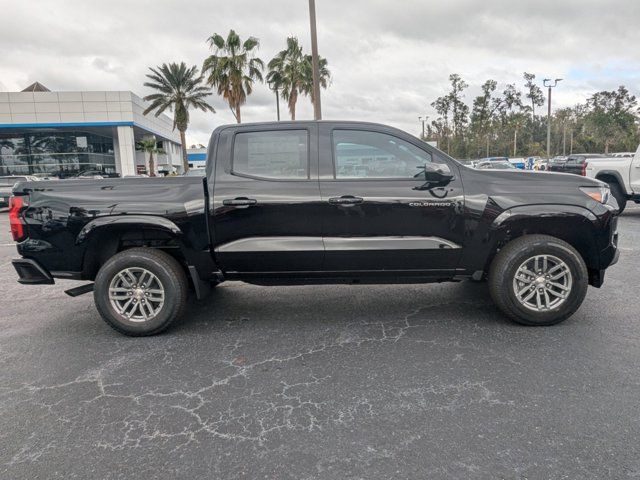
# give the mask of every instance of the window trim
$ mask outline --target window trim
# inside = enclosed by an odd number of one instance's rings
[[[311,181],[311,132],[309,128],[305,127],[296,127],[292,128],[263,129],[239,130],[234,132],[231,144],[230,157],[230,165],[229,174],[233,176],[255,180],[277,182],[306,182]],[[292,178],[273,178],[257,176],[234,171],[235,157],[236,137],[241,134],[254,133],[285,132],[289,131],[306,132],[307,140],[307,173],[306,177]]]
[[[384,181],[407,181],[420,182],[424,183],[424,179],[414,178],[392,177],[380,177],[370,178],[364,177],[342,178],[337,178],[337,158],[336,145],[334,139],[334,133],[337,131],[350,131],[372,133],[386,135],[397,139],[405,143],[409,144],[422,151],[431,158],[432,163],[434,158],[433,153],[421,148],[413,143],[388,132],[361,128],[351,128],[337,127],[331,129],[331,151],[333,171],[333,178],[328,181],[345,182],[361,182]]]

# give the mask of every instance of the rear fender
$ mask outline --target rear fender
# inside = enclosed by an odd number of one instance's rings
[[[171,244],[173,249],[178,248],[188,267],[195,266],[201,278],[206,279],[215,269],[209,252],[196,252],[188,242],[180,228],[173,222],[167,218],[148,215],[123,215],[121,216],[112,216],[98,217],[84,226],[76,237],[76,244],[86,246],[85,257],[83,261],[83,273],[85,278],[92,278],[100,265],[117,252],[123,236],[134,234],[146,238],[160,239]]]

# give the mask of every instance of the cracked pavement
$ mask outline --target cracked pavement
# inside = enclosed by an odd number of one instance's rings
[[[637,289],[640,264],[640,208],[629,208],[620,219],[621,262],[609,270],[603,289],[590,288],[584,305],[572,318],[555,327],[525,328],[507,321],[491,303],[485,285],[472,283],[423,285],[260,287],[233,282],[219,286],[206,301],[192,301],[184,318],[165,334],[148,338],[125,338],[109,328],[95,311],[91,294],[71,299],[62,293],[74,283],[64,281],[52,286],[20,286],[9,261],[17,255],[9,240],[7,213],[0,214],[0,366],[0,479],[99,478],[220,479],[545,478],[640,478],[640,332]]]

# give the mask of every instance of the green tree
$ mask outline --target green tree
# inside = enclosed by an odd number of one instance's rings
[[[241,106],[245,104],[248,96],[253,92],[253,85],[256,80],[263,82],[264,62],[254,55],[259,47],[259,40],[252,36],[243,42],[234,30],[230,30],[226,39],[216,33],[207,40],[214,53],[205,60],[202,67],[203,75],[207,75],[207,84],[217,89],[217,93],[225,99],[237,122],[241,124]]]
[[[157,142],[155,138],[145,138],[140,141],[136,143],[136,150],[141,151],[149,156],[148,161],[149,169],[148,167],[149,176],[154,177],[156,176],[155,172],[155,168],[154,155],[161,154],[165,153],[163,149],[157,147]]]
[[[486,144],[486,156],[490,156],[490,140],[492,132],[492,120],[496,111],[500,105],[501,100],[492,97],[497,87],[497,81],[489,79],[481,87],[482,94],[478,96],[474,99],[471,114],[470,130],[474,139],[476,156],[482,156]]]
[[[288,107],[292,120],[296,120],[296,106],[299,95],[309,95],[312,103],[314,102],[312,64],[311,56],[303,54],[303,49],[296,37],[287,37],[286,48],[278,53],[268,64],[269,71],[266,78],[268,83],[278,90],[283,99],[288,102]],[[319,56],[319,83],[322,88],[327,88],[330,77],[327,60]]]
[[[168,109],[173,112],[173,129],[177,128],[180,132],[184,172],[189,171],[186,148],[186,132],[189,122],[189,108],[195,108],[205,112],[209,111],[215,113],[215,109],[206,102],[205,98],[211,94],[209,88],[203,85],[203,80],[196,66],[188,67],[182,61],[180,64],[176,63],[165,64],[155,68],[149,68],[152,73],[145,76],[152,81],[143,83],[145,86],[157,91],[157,93],[145,96],[144,100],[151,103],[144,111],[144,115],[154,111],[156,118]]]
[[[303,77],[302,92],[310,97],[312,106],[315,102],[313,84],[313,76],[312,55],[305,55],[303,62]],[[319,81],[320,88],[326,89],[329,84],[331,75],[328,67],[328,63],[326,59],[320,56],[318,59]]]
[[[615,91],[602,91],[594,94],[586,101],[589,111],[585,118],[585,126],[594,136],[598,145],[602,145],[605,153],[609,153],[609,148],[613,145],[623,146],[628,148],[637,142],[637,101],[635,96],[630,94],[626,87],[621,86]]]
[[[526,97],[530,100],[531,104],[531,111],[532,119],[536,118],[535,117],[535,107],[544,105],[544,95],[541,89],[534,81],[536,77],[535,74],[524,72],[523,76],[525,81],[525,86],[527,90]]]

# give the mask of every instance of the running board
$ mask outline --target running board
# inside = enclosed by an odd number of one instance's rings
[[[91,292],[94,290],[94,283],[91,283],[69,289],[63,292],[72,297],[76,297],[83,294]]]

